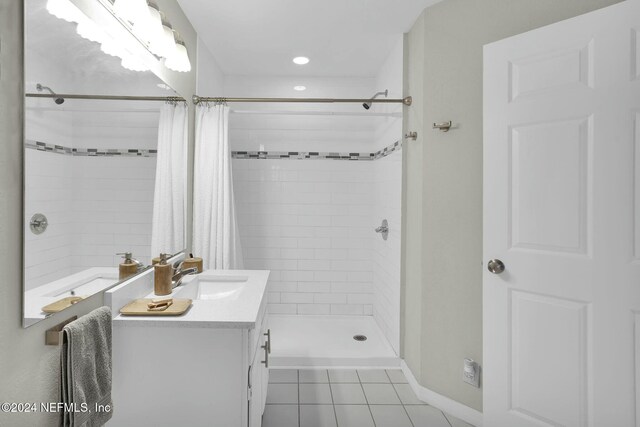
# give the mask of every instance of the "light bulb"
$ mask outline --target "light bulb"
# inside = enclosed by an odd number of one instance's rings
[[[77,34],[84,38],[94,42],[101,43],[106,39],[104,32],[95,22],[85,16],[78,24],[76,30]]]
[[[72,3],[68,0],[48,0],[46,6],[47,11],[58,18],[64,20],[68,22],[73,22],[80,23],[85,15]]]
[[[141,19],[146,19],[146,15],[148,12],[147,0],[116,0],[114,4],[114,12],[122,19],[131,23],[137,22]]]
[[[101,50],[106,54],[117,57],[123,58],[126,53],[118,42],[112,38],[107,38],[101,45]]]
[[[293,58],[293,62],[298,65],[305,65],[309,63],[310,61],[308,57],[301,56]]]
[[[174,54],[176,47],[173,31],[169,23],[163,22],[162,27],[162,35],[156,40],[151,42],[149,47],[152,52],[157,55],[166,58],[168,58]]]
[[[147,71],[150,69],[140,60],[132,55],[126,55],[122,58],[121,65],[125,68],[134,71]]]
[[[147,9],[147,14],[141,19],[133,23],[133,32],[141,39],[148,43],[150,50],[157,55],[159,53],[153,50],[152,46],[157,46],[159,42],[164,35],[164,31],[162,25],[162,20],[158,9],[150,4]]]
[[[184,42],[177,41],[175,45],[175,50],[173,54],[165,60],[165,66],[170,69],[174,71],[183,72],[187,72],[191,71],[191,66],[186,47]]]

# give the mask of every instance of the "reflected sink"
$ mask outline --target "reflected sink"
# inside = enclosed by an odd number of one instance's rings
[[[90,296],[97,292],[105,289],[118,282],[120,280],[116,277],[98,277],[94,278],[90,278],[85,281],[77,282],[64,287],[63,289],[58,289],[45,295],[47,297],[51,297],[62,298],[72,296]]]
[[[185,277],[183,284],[174,292],[173,296],[177,298],[187,298],[195,300],[217,300],[228,299],[232,300],[238,298],[247,284],[248,276],[222,276],[210,276],[206,277],[198,276]]]

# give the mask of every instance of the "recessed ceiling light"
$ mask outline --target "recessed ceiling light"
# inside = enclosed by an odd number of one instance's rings
[[[293,89],[297,91],[302,91],[306,90],[306,86],[301,85],[297,85],[296,87],[295,85]]]
[[[300,56],[299,57],[295,57],[293,60],[294,63],[298,65],[304,65],[309,63],[309,59],[308,57]]]

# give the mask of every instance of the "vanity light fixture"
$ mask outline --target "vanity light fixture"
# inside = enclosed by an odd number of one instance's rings
[[[293,89],[297,91],[302,91],[306,90],[306,86],[300,85],[296,85],[298,86],[294,86]]]
[[[298,65],[305,65],[309,63],[310,61],[308,57],[300,56],[293,58],[293,62]]]
[[[53,15],[63,20],[77,24],[76,32],[84,38],[100,44],[103,52],[120,58],[122,67],[135,71],[150,71],[150,65],[164,58],[166,67],[174,71],[187,72],[192,69],[184,41],[174,38],[174,30],[155,2],[144,0],[115,0],[112,5],[112,0],[47,0],[47,10]],[[91,7],[91,1],[106,8],[113,17],[112,22],[108,22],[103,19],[98,21],[100,25],[83,12],[85,2]],[[79,2],[82,4],[82,8],[75,5]]]

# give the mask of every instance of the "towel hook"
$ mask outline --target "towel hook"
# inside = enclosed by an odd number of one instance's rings
[[[443,132],[447,132],[451,129],[452,125],[452,121],[446,121],[448,122],[434,123],[433,124],[433,129],[438,129],[442,131]]]

